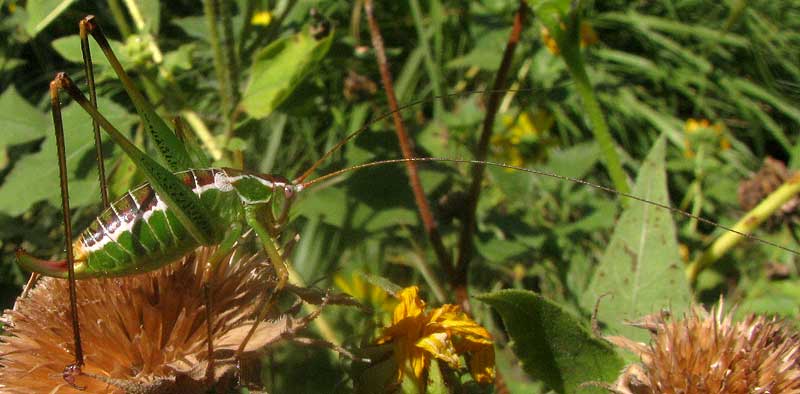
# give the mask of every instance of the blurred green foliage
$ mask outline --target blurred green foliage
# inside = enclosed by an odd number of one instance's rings
[[[58,181],[47,86],[56,71],[68,71],[79,84],[84,84],[76,22],[86,14],[96,14],[121,61],[165,118],[182,116],[216,166],[231,166],[292,177],[300,174],[338,141],[387,110],[361,1],[231,1],[230,20],[217,26],[224,70],[215,70],[215,50],[202,5],[193,1],[0,1],[0,275],[2,307],[10,307],[27,275],[14,264],[13,250],[21,246],[39,256],[61,256],[64,246],[58,197]],[[512,90],[505,92],[495,126],[490,159],[608,185],[607,154],[595,139],[582,99],[562,56],[549,50],[543,28],[578,15],[585,46],[577,52],[609,129],[629,185],[639,175],[633,194],[669,204],[724,224],[732,224],[746,212],[736,200],[738,185],[757,171],[766,156],[776,157],[796,169],[800,155],[797,130],[800,125],[800,1],[745,1],[709,2],[691,0],[658,2],[591,1],[574,11],[568,1],[529,1],[536,13],[529,14],[509,75]],[[605,333],[632,335],[621,321],[669,307],[681,312],[692,298],[709,304],[722,295],[740,305],[739,314],[753,311],[798,317],[800,287],[796,255],[752,242],[742,243],[701,275],[693,289],[686,285],[682,266],[706,247],[721,230],[582,185],[500,168],[489,168],[484,181],[474,239],[478,253],[470,265],[469,293],[475,295],[503,288],[534,291],[549,302],[519,292],[485,298],[493,307],[507,302],[534,303],[558,315],[568,332],[588,323],[597,297],[608,292],[598,315]],[[510,0],[471,2],[411,0],[407,2],[382,1],[375,5],[400,103],[426,100],[402,112],[419,156],[471,158],[485,113],[486,96],[472,92],[491,88],[518,3]],[[301,234],[291,259],[300,277],[325,289],[336,280],[353,283],[367,273],[401,285],[427,285],[430,303],[456,302],[422,228],[402,165],[362,169],[308,193],[294,209],[286,237]],[[274,392],[346,392],[352,388],[345,364],[323,350],[290,348],[270,355],[271,375],[264,379]],[[81,231],[100,211],[89,118],[75,106],[66,105],[65,118],[74,227]],[[553,362],[554,371],[523,371],[506,343],[538,318],[520,309],[497,307],[510,332],[484,302],[472,301],[474,314],[497,338],[498,364],[511,391],[547,392],[540,382],[564,372],[562,360]],[[421,176],[449,251],[455,253],[470,167],[445,163],[424,163]],[[324,163],[317,174],[380,159],[401,157],[391,122],[379,121]],[[131,104],[97,47],[93,47],[101,111],[140,145],[148,145]],[[382,320],[335,309],[326,313],[344,345],[353,347],[370,342]],[[143,180],[112,143],[105,144],[112,193],[118,196]],[[797,250],[795,216],[787,212],[756,235]],[[700,136],[687,126],[690,119],[709,119]],[[311,34],[324,27],[323,20],[330,24],[330,36],[316,40]],[[530,359],[525,342],[516,343],[520,360]],[[316,379],[306,379],[312,367]],[[452,92],[465,94],[434,98]]]

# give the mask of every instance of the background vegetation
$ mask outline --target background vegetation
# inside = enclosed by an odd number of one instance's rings
[[[800,2],[739,1],[709,2],[688,0],[663,2],[585,1],[578,12],[567,2],[532,2],[512,61],[490,142],[489,159],[633,190],[633,194],[674,206],[730,226],[753,207],[740,205],[736,191],[770,156],[795,169],[799,160]],[[214,164],[297,177],[338,141],[388,109],[361,1],[236,1],[221,9],[216,33],[210,32],[202,4],[191,1],[0,1],[0,227],[2,306],[8,309],[28,276],[14,264],[13,251],[20,245],[39,256],[61,256],[63,245],[56,164],[47,90],[55,71],[68,71],[79,84],[84,83],[76,21],[95,13],[125,65],[165,117],[183,115],[191,130],[210,131],[202,145]],[[759,312],[797,318],[800,292],[796,255],[748,240],[714,262],[691,283],[683,271],[723,230],[578,184],[506,169],[489,168],[483,177],[472,238],[477,252],[464,265],[469,296],[505,289],[528,289],[551,301],[566,320],[588,326],[597,297],[607,293],[598,313],[603,332],[645,339],[646,335],[621,324],[667,307],[681,314],[692,300],[711,304],[722,295],[739,306],[738,313]],[[305,282],[345,290],[377,309],[374,317],[334,309],[325,313],[340,342],[351,348],[372,341],[393,306],[384,292],[369,290],[367,273],[402,286],[421,285],[430,304],[456,303],[460,283],[438,258],[423,227],[402,164],[357,171],[322,188],[311,189],[295,208],[286,235],[301,234],[291,260]],[[402,112],[417,156],[474,158],[489,99],[482,92],[494,86],[518,2],[509,0],[475,2],[410,0],[375,4],[399,103],[425,101]],[[473,316],[495,335],[498,367],[512,392],[573,391],[576,385],[529,368],[538,361],[523,349],[510,350],[508,332],[526,329],[524,316],[530,293],[506,293],[471,300]],[[458,237],[468,209],[471,166],[437,162],[419,164],[427,200],[432,204],[446,250],[453,259],[459,254]],[[351,390],[346,363],[321,350],[294,348],[271,356],[272,374],[266,379],[275,392]],[[73,105],[65,109],[74,227],[82,230],[100,211],[89,118]],[[323,163],[319,174],[378,159],[402,157],[391,121],[382,119]],[[138,143],[148,145],[130,102],[95,48],[101,111]],[[143,180],[113,144],[105,145],[112,194],[118,196]],[[794,206],[785,206],[756,235],[797,250]],[[761,175],[750,190],[758,202],[786,178],[773,172]],[[607,124],[614,146],[603,146],[600,122]],[[310,33],[330,25],[330,37],[316,41]],[[217,34],[222,56],[215,58],[211,38]],[[600,117],[586,105],[595,97]],[[558,375],[564,360],[551,360]],[[525,359],[529,374],[524,374],[518,360]]]

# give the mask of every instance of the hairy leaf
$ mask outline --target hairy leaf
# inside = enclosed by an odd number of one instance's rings
[[[559,393],[604,393],[602,389],[581,385],[592,382],[610,382],[616,377],[623,366],[623,362],[609,344],[595,337],[574,317],[557,305],[532,292],[519,290],[504,290],[477,297],[482,301],[487,303],[498,311],[513,342],[514,352],[521,361],[526,372],[534,378],[542,380],[552,389]]]

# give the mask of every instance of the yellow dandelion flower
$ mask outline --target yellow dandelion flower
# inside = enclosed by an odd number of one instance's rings
[[[254,13],[250,21],[252,25],[262,26],[266,26],[270,24],[272,19],[272,14],[268,11],[259,11]]]
[[[379,344],[392,342],[395,360],[400,367],[397,380],[402,380],[404,376],[411,376],[420,386],[432,359],[436,359],[446,363],[453,368],[459,368],[461,355],[469,354],[469,370],[476,382],[489,383],[493,381],[495,375],[494,366],[495,355],[491,336],[488,331],[466,315],[459,306],[448,304],[427,312],[425,303],[419,296],[419,287],[414,286],[403,289],[398,295],[400,302],[394,310],[392,325],[384,329],[384,335],[377,340]]]

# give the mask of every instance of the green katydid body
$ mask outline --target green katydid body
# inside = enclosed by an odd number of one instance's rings
[[[130,191],[109,206],[72,244],[74,254],[76,279],[130,275],[154,270],[175,261],[200,245],[176,216],[174,210],[168,206],[150,184],[146,183]],[[271,203],[276,192],[291,197],[302,189],[302,185],[294,185],[283,177],[250,173],[228,168],[207,169],[192,169],[175,174],[198,198],[203,209],[211,219],[212,229],[207,235],[211,243],[220,243],[233,223],[244,221],[244,206]],[[45,261],[22,253],[18,260],[24,268],[48,276],[67,278],[68,272],[67,261]]]

